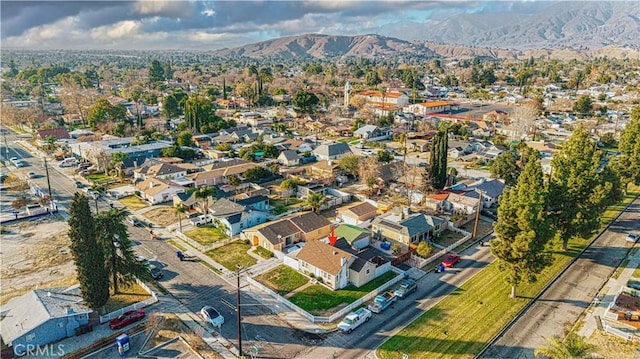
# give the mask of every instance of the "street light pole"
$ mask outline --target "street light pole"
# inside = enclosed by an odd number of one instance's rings
[[[51,187],[50,182],[48,167],[47,160],[46,156],[44,156],[44,164],[47,182],[48,190],[50,205],[51,208],[54,209],[54,205]]]
[[[242,347],[242,337],[241,314],[241,303],[240,280],[240,272],[243,267],[238,264],[236,273],[237,283],[237,301],[236,305],[237,313],[237,324],[238,346],[239,356],[241,359],[243,354]]]

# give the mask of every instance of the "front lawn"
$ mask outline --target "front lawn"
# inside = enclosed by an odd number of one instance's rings
[[[109,175],[105,175],[103,171],[98,173],[90,174],[85,177],[88,181],[93,182],[97,184],[103,184],[111,181],[115,178]]]
[[[278,215],[284,213],[294,208],[302,206],[303,200],[293,197],[286,199],[279,198],[275,199],[270,199],[270,205],[274,206],[273,214]]]
[[[150,205],[138,197],[133,195],[131,196],[124,197],[118,200],[119,203],[126,207],[130,210],[133,211],[148,207]]]
[[[300,287],[308,283],[309,279],[286,265],[280,265],[267,272],[260,275],[255,278],[254,279],[262,283],[279,294],[283,296]]]
[[[383,359],[402,358],[402,354],[408,354],[410,358],[472,358],[554,277],[589,243],[585,239],[572,239],[569,243],[567,251],[563,251],[559,239],[552,243],[554,262],[538,276],[538,281],[534,283],[522,283],[517,287],[518,298],[509,298],[510,286],[504,281],[504,272],[500,271],[496,262],[492,263],[428,311],[381,346],[377,352],[378,357]],[[617,215],[625,206],[633,200],[633,196],[627,196],[622,204],[610,207],[603,216],[603,227]]]
[[[205,225],[183,233],[184,235],[194,240],[203,245],[206,245],[220,241],[229,239],[229,237],[224,233],[217,228],[210,225]]]
[[[243,242],[234,242],[207,252],[205,254],[210,257],[215,261],[231,271],[236,271],[238,264],[243,267],[249,267],[256,264],[258,261],[246,252],[251,248],[251,245]]]
[[[262,257],[262,258],[269,259],[273,257],[274,257],[274,253],[268,250],[261,246],[257,246],[254,250],[254,253]]]
[[[119,294],[111,294],[105,306],[106,313],[110,313],[119,309],[124,308],[135,303],[143,301],[151,297],[151,295],[138,284],[134,282],[130,286],[126,287],[121,284],[119,286]]]
[[[353,302],[382,285],[396,276],[396,272],[390,271],[359,288],[353,286],[349,286],[343,289],[333,291],[322,285],[313,285],[293,295],[289,300],[301,308],[314,315],[326,315],[330,310],[339,306],[343,307]]]

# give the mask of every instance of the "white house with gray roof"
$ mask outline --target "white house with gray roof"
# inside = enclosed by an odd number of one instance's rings
[[[316,156],[318,160],[337,160],[345,156],[345,155],[352,154],[352,152],[348,144],[341,142],[336,143],[328,144],[323,144],[317,147],[313,152]]]
[[[87,325],[89,321],[89,314],[93,311],[84,304],[78,285],[68,288],[55,288],[35,290],[11,300],[3,306],[0,322],[0,335],[4,343],[12,347],[17,356],[26,354],[27,345],[45,345],[75,335],[76,329],[83,325]]]

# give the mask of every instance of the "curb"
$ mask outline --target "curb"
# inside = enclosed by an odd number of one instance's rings
[[[583,255],[585,251],[589,249],[594,242],[599,239],[620,216],[627,211],[627,210],[640,196],[638,194],[634,199],[621,210],[589,243],[548,283],[526,306],[522,308],[510,322],[497,334],[490,341],[478,354],[474,356],[474,359],[478,359],[499,339],[503,336],[505,332],[511,328],[531,307],[573,264]],[[617,264],[619,266],[621,262]]]

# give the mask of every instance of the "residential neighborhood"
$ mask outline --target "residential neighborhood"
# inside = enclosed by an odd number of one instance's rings
[[[0,327],[2,358],[30,357],[36,349],[46,357],[102,358],[128,355],[215,358],[354,358],[555,357],[551,344],[578,341],[590,349],[590,357],[607,357],[604,347],[632,358],[640,339],[640,307],[634,302],[640,287],[638,236],[640,232],[640,121],[638,60],[581,56],[567,61],[544,55],[488,55],[471,46],[473,57],[461,51],[377,54],[373,58],[325,55],[316,58],[216,56],[204,51],[38,52],[5,50],[0,65],[2,90],[0,226],[3,246]],[[526,327],[526,321],[540,323],[539,329]],[[559,301],[554,309],[544,304]]]

